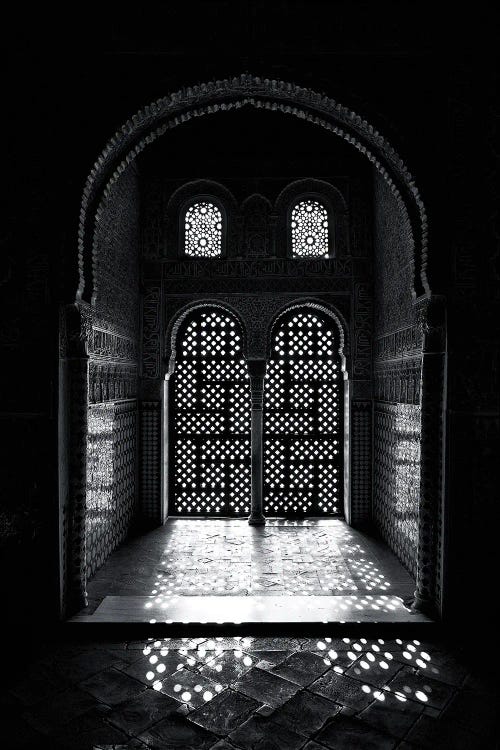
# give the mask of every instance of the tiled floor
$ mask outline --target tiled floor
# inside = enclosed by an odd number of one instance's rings
[[[8,750],[127,748],[138,750],[180,748],[224,750],[360,750],[371,748],[474,750],[497,747],[495,716],[497,693],[495,686],[479,674],[464,656],[436,642],[375,638],[236,638],[164,640],[122,643],[74,644],[39,648],[39,656],[28,664],[16,663],[3,682],[9,687],[1,694],[2,724],[2,746]]]
[[[396,596],[405,600],[412,596],[415,586],[413,579],[384,544],[352,528],[339,519],[296,521],[269,521],[265,527],[253,527],[241,519],[176,519],[168,521],[166,525],[121,546],[98,572],[88,586],[89,606],[84,614],[90,614],[106,596],[156,596],[158,601],[179,595],[202,596],[298,596],[365,595]]]

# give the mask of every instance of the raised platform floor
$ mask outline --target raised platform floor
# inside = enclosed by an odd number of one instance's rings
[[[430,622],[428,618],[411,611],[405,604],[411,599],[415,586],[413,579],[383,543],[350,527],[340,519],[309,519],[302,521],[269,520],[265,527],[251,527],[242,519],[169,519],[164,526],[126,543],[113,553],[88,586],[89,606],[73,620],[79,622],[110,623],[164,623],[177,625],[190,623],[239,624],[287,623],[291,625],[340,622],[353,623],[381,622],[385,623]]]

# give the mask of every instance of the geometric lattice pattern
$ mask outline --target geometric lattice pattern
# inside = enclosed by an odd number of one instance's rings
[[[298,202],[294,207],[291,214],[291,233],[292,255],[296,257],[328,257],[329,252],[328,241],[328,213],[324,206],[316,200],[309,199]]]
[[[122,404],[106,404],[92,405],[89,410],[88,419],[87,462],[86,537],[86,553],[87,575],[89,579],[119,544],[127,537],[137,506],[136,471],[137,406],[135,401]]]
[[[173,396],[171,404],[173,411],[173,495],[170,511],[173,515],[239,516],[248,515],[250,511],[251,479],[250,468],[250,391],[247,365],[243,358],[242,337],[238,325],[232,317],[219,310],[197,312],[195,317],[190,316],[181,326],[178,338],[178,352],[173,379]]]
[[[190,206],[185,213],[185,242],[184,247],[186,255],[194,257],[213,257],[220,256],[222,251],[222,217],[220,209],[212,203],[205,201],[200,201]]]
[[[374,481],[373,514],[376,525],[385,540],[413,576],[416,576],[420,493],[420,459],[421,407],[411,404],[376,404],[374,416]]]
[[[320,516],[341,514],[343,507],[343,383],[338,353],[339,343],[332,325],[313,312],[298,312],[292,310],[281,318],[279,324],[274,330],[271,355],[266,374],[264,392],[264,490],[265,514],[273,516]]]
[[[350,406],[351,414],[351,522],[356,526],[366,524],[371,520],[372,484],[372,463],[371,459],[372,433],[372,401],[358,401],[352,400]]]
[[[141,401],[140,428],[141,433],[140,448],[141,457],[140,466],[141,520],[148,524],[155,525],[161,523],[161,442],[160,438],[161,426],[161,417],[160,402],[148,401]]]

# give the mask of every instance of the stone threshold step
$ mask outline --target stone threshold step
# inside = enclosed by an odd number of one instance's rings
[[[433,623],[426,615],[410,611],[398,596],[373,595],[300,596],[185,596],[162,597],[140,596],[107,596],[92,615],[78,615],[69,622],[110,623],[164,623],[170,625],[236,625],[251,626],[255,624],[274,624],[299,625],[341,623]]]

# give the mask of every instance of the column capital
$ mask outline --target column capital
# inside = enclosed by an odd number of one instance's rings
[[[264,378],[266,373],[267,365],[267,359],[248,359],[247,362],[249,373],[251,378]]]

